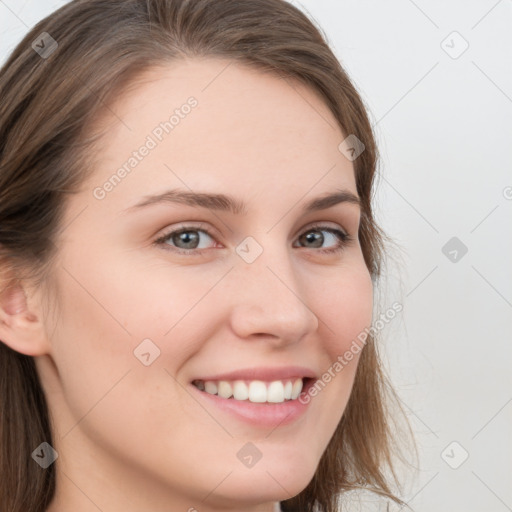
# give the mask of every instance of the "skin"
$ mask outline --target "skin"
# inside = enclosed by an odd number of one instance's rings
[[[100,125],[109,128],[95,154],[95,171],[66,205],[49,287],[53,298],[50,308],[45,292],[26,288],[2,298],[2,337],[16,350],[34,356],[53,418],[55,433],[53,445],[57,452],[57,492],[48,512],[130,511],[273,511],[273,502],[295,496],[309,483],[342,415],[350,394],[359,358],[358,354],[310,403],[307,412],[294,423],[271,430],[248,425],[214,407],[207,407],[192,398],[187,388],[193,377],[251,367],[297,365],[309,367],[320,377],[372,321],[372,283],[356,236],[361,216],[358,205],[344,202],[322,211],[303,214],[300,207],[309,200],[342,188],[357,195],[353,165],[337,148],[345,137],[323,100],[306,87],[247,67],[219,59],[198,59],[172,63],[143,74],[115,104]],[[168,115],[192,96],[199,104],[101,201],[92,195]],[[126,213],[126,209],[148,196],[178,187],[187,190],[226,193],[246,203],[246,216],[168,202]],[[209,230],[211,235],[201,232],[200,256],[173,253],[172,243],[153,245],[158,237],[184,224]],[[325,255],[319,249],[336,247],[337,239],[321,229],[324,239],[322,248],[300,238],[316,222],[347,232],[353,239],[339,252]],[[147,337],[160,348],[160,357],[146,367],[133,354],[134,349]],[[246,263],[234,250],[249,235],[264,249],[254,263]],[[264,455],[254,467],[246,468],[235,455],[250,440]]]

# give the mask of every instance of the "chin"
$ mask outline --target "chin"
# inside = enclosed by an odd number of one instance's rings
[[[302,464],[298,464],[294,461],[281,460],[269,461],[263,465],[263,457],[252,469],[237,469],[225,480],[224,494],[228,503],[237,502],[254,505],[262,502],[279,501],[290,499],[304,490],[313,478],[316,470],[318,461],[313,462],[304,460]]]

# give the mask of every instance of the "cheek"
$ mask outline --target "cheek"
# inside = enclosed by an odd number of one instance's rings
[[[315,311],[323,323],[323,336],[319,337],[326,357],[319,380],[309,392],[308,400],[312,401],[312,405],[315,409],[314,416],[319,424],[324,424],[328,439],[333,434],[342,416],[350,396],[361,352],[364,348],[364,335],[372,320],[373,300],[373,288],[371,279],[367,268],[361,264],[340,271],[337,278],[324,283],[324,293],[319,294],[314,306]]]
[[[58,323],[52,337],[54,356],[68,401],[79,417],[86,410],[129,370],[152,370],[156,368],[165,376],[163,369],[167,368],[173,374],[197,348],[200,342],[208,337],[207,331],[215,327],[215,307],[207,295],[226,271],[220,268],[218,272],[200,273],[194,267],[172,268],[160,263],[149,263],[142,272],[125,257],[128,263],[122,263],[122,257],[109,254],[94,255],[84,250],[67,258],[58,277],[59,305]],[[151,366],[146,368],[137,356],[142,357],[142,353],[150,352]],[[145,374],[144,379],[156,373],[152,371]],[[139,378],[132,373],[130,379]]]
[[[353,341],[371,325],[373,308],[373,285],[367,268],[363,265],[358,265],[354,267],[341,270],[337,278],[330,279],[323,283],[323,293],[317,295],[315,303],[315,311],[324,324],[325,336],[324,341],[326,350],[332,361],[349,349]]]
[[[119,315],[120,308],[105,285],[101,285],[102,275],[94,264],[85,267],[66,265],[67,272],[62,272],[58,277],[59,291],[59,312],[55,328],[51,333],[52,353],[57,369],[64,400],[71,413],[71,418],[64,418],[62,427],[65,432],[98,403],[107,393],[126,373],[130,367],[127,363],[129,359],[131,338],[123,321],[123,316]],[[59,412],[65,411],[66,407],[59,407]]]

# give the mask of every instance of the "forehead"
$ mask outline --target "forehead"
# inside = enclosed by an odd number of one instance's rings
[[[144,193],[157,193],[159,189],[175,187],[216,191],[232,190],[247,200],[257,195],[278,200],[286,196],[298,198],[313,189],[317,194],[340,187],[356,192],[352,163],[341,154],[338,147],[344,136],[331,112],[316,92],[295,81],[224,59],[194,59],[173,62],[146,72],[133,81],[107,111],[101,125],[105,132],[95,154],[96,170],[88,186],[89,190],[110,180],[114,184],[108,195],[109,202],[133,202]],[[122,175],[120,180],[111,178],[117,173]]]

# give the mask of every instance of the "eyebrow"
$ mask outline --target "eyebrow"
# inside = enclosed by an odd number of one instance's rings
[[[177,189],[173,189],[160,194],[147,196],[140,202],[130,207],[125,212],[138,211],[148,206],[170,202],[220,211],[230,212],[235,215],[247,215],[247,209],[245,203],[231,196],[219,193],[194,192]],[[361,199],[350,191],[341,189],[331,193],[311,200],[304,205],[302,209],[304,213],[308,213],[326,209],[341,203],[350,203],[355,204],[361,207]]]

